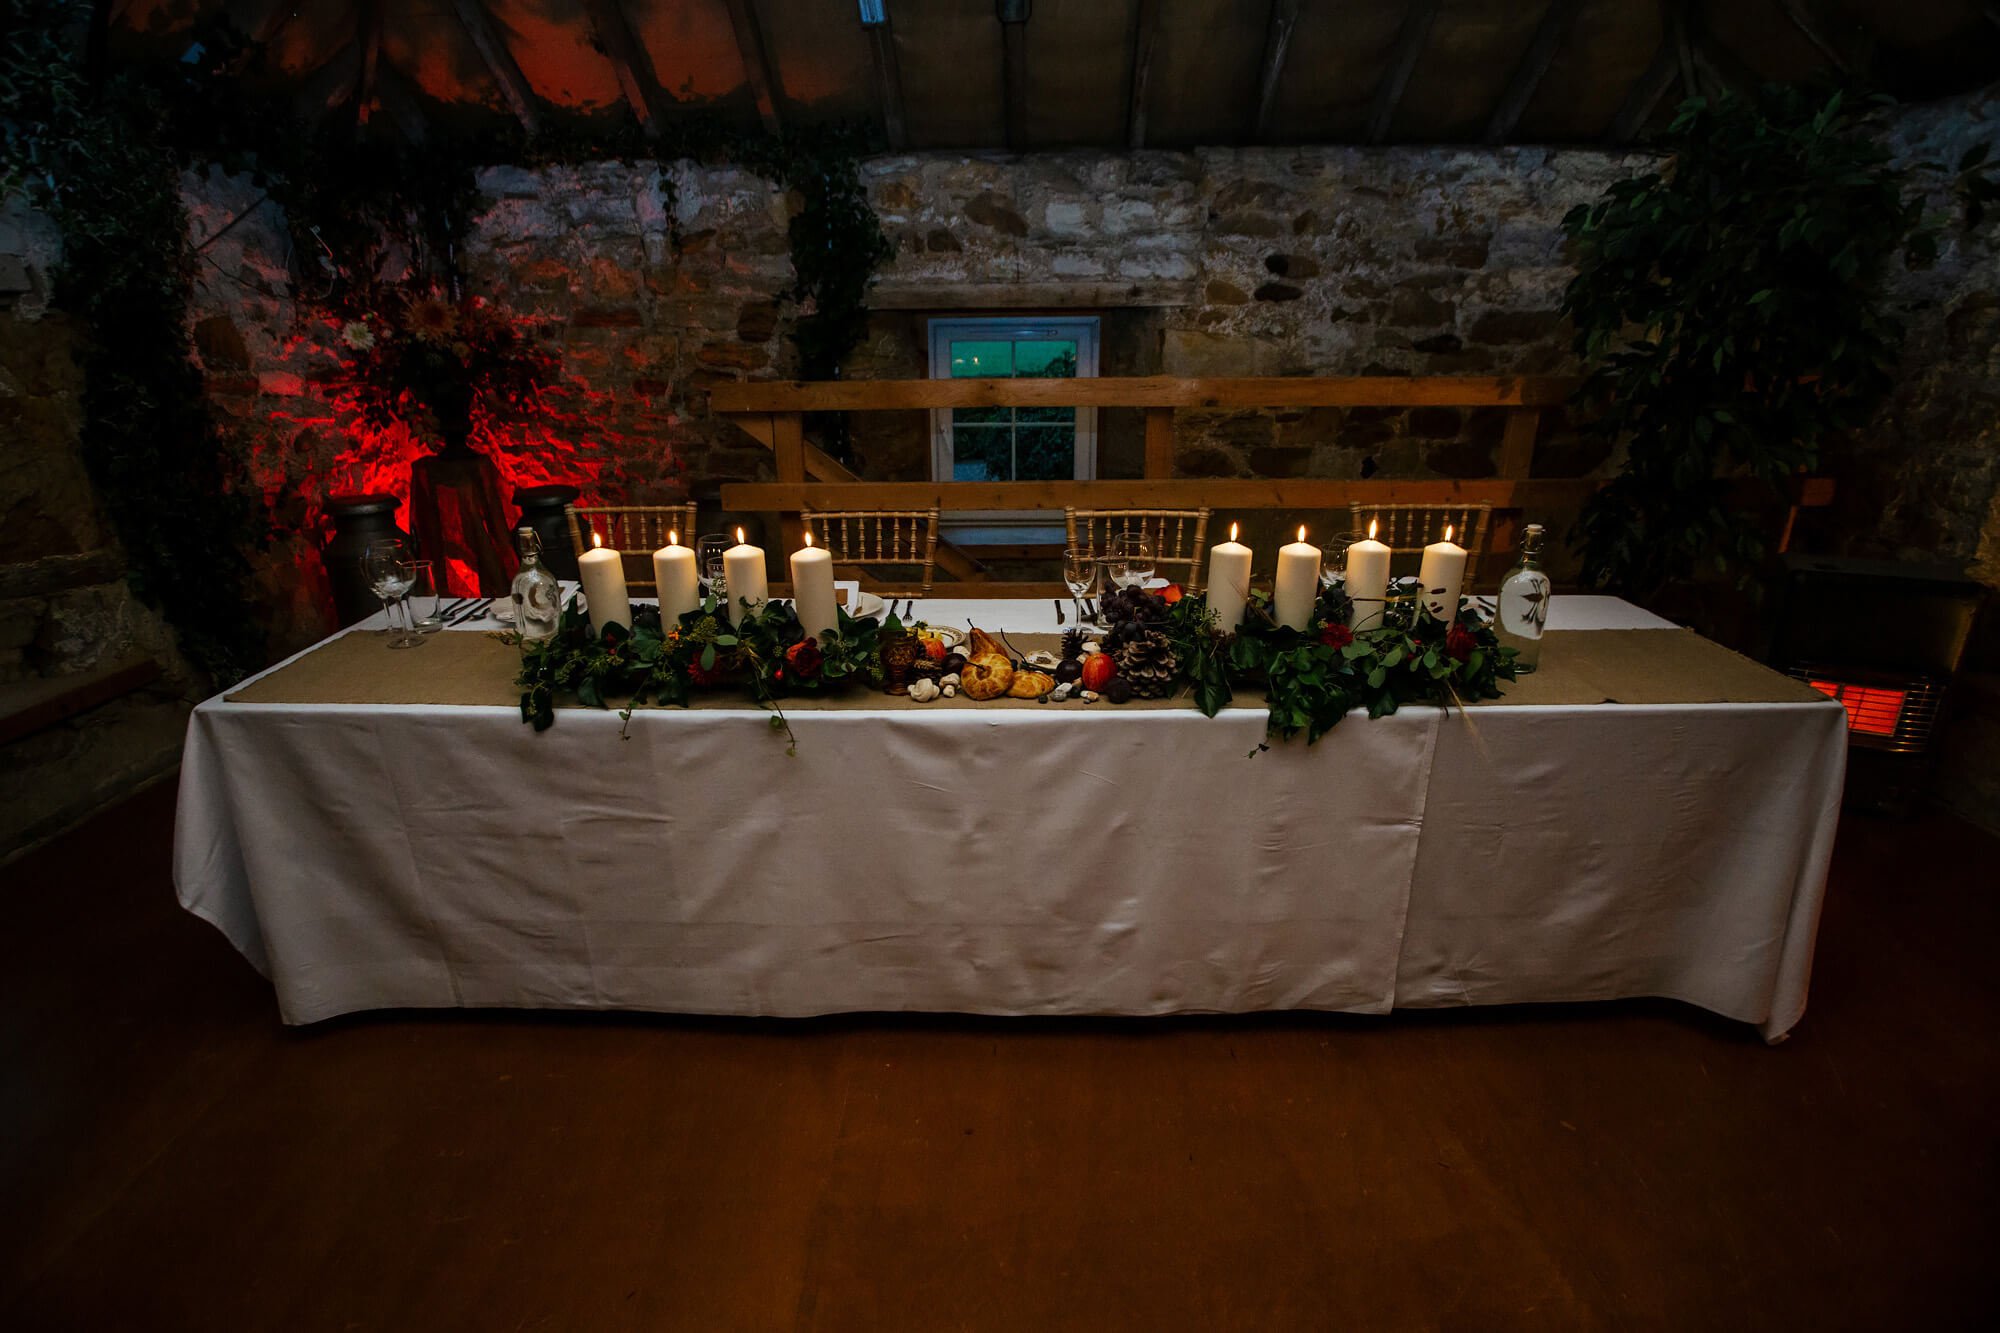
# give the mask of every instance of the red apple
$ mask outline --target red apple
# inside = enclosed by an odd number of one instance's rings
[[[947,655],[947,649],[943,639],[934,637],[922,640],[923,647],[927,656],[932,660],[942,662]]]
[[[1098,652],[1086,656],[1083,661],[1081,683],[1085,689],[1100,693],[1116,673],[1115,664],[1108,653]]]

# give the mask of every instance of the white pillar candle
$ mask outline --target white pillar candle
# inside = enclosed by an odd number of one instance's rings
[[[789,557],[795,607],[803,633],[820,639],[837,628],[837,607],[832,560],[828,551],[813,546],[811,531],[805,533],[805,545]]]
[[[1447,524],[1443,540],[1425,546],[1420,569],[1420,580],[1424,604],[1430,615],[1448,624],[1456,619],[1463,576],[1467,560],[1467,551],[1451,541],[1453,529]]]
[[[1305,542],[1305,528],[1300,527],[1298,541],[1285,545],[1279,552],[1273,599],[1273,617],[1281,624],[1297,630],[1304,630],[1309,627],[1318,591],[1318,578],[1321,555],[1319,548]]]
[[[692,549],[678,543],[678,532],[670,531],[668,544],[655,551],[652,557],[663,625],[671,629],[680,616],[698,607],[701,602],[696,554]]]
[[[1350,546],[1347,551],[1345,569],[1345,588],[1352,601],[1351,627],[1356,632],[1378,628],[1383,624],[1391,559],[1390,547],[1376,540],[1377,522],[1371,518],[1367,538]]]
[[[745,542],[743,529],[737,528],[738,543],[724,552],[724,575],[728,599],[728,613],[731,625],[739,627],[747,611],[759,607],[769,599],[764,550]]]
[[[1225,633],[1233,633],[1240,627],[1248,597],[1253,554],[1251,548],[1237,541],[1238,525],[1232,523],[1229,541],[1212,546],[1209,556],[1208,607],[1216,616],[1218,629]]]
[[[599,635],[614,622],[627,629],[632,626],[632,615],[620,551],[603,547],[601,537],[592,532],[593,548],[578,557],[579,574],[593,631]]]

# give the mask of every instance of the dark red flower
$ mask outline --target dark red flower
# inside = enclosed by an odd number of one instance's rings
[[[813,637],[808,637],[786,649],[785,660],[801,680],[811,680],[819,675],[825,659]]]
[[[1329,622],[1323,626],[1320,635],[1321,643],[1335,649],[1343,649],[1354,642],[1355,635],[1348,625],[1338,622]]]
[[[1452,624],[1445,637],[1444,646],[1448,655],[1460,662],[1465,662],[1477,647],[1477,640],[1471,632],[1459,624]]]

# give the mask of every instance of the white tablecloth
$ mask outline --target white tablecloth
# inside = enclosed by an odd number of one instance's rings
[[[1800,1018],[1844,769],[1844,715],[1836,704],[1490,707],[1465,716],[1422,707],[1258,753],[1263,711],[973,710],[795,711],[796,758],[755,711],[639,712],[622,740],[617,715],[570,708],[538,735],[510,708],[253,704],[210,699],[191,718],[180,797],[175,876],[180,897],[271,977],[289,1023],[384,1006],[538,1006],[789,1015],[868,1010],[1057,1014],[1333,1009],[1666,995],[1784,1034]],[[921,617],[1023,630],[1056,628],[1050,603],[920,603]],[[1551,628],[1657,627],[1665,623],[1609,598],[1558,599]]]

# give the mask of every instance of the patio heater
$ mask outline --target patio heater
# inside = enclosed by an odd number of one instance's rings
[[[1960,666],[1985,590],[1956,567],[1790,554],[1783,559],[1783,580],[1772,659],[1776,666],[1840,702],[1847,709],[1850,761],[1846,800],[1849,807],[1900,816],[1909,813],[1932,767],[1950,680]]]

